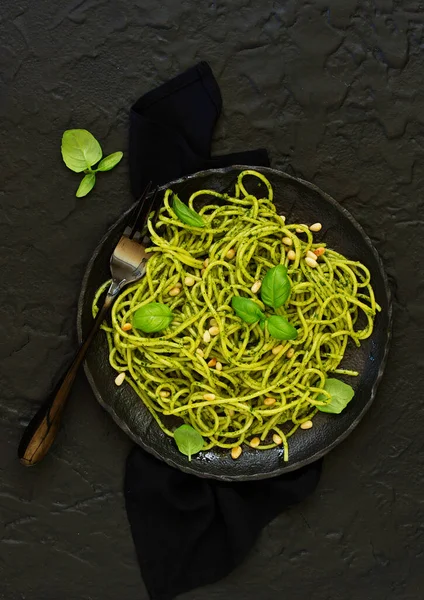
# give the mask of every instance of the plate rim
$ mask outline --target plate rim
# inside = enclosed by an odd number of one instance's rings
[[[373,403],[386,366],[392,337],[393,313],[392,290],[381,258],[371,239],[349,211],[330,195],[314,184],[302,178],[293,176],[281,170],[270,167],[246,165],[233,165],[228,167],[213,169],[207,169],[191,174],[182,176],[159,187],[159,192],[166,190],[170,186],[213,173],[224,174],[237,171],[250,170],[281,176],[299,183],[316,192],[339,210],[351,223],[355,229],[359,232],[371,251],[378,265],[383,282],[387,299],[387,315],[388,319],[387,334],[384,351],[380,366],[367,402],[362,410],[347,428],[330,444],[323,449],[306,458],[291,465],[287,464],[270,472],[228,476],[226,475],[204,474],[190,467],[189,462],[186,467],[176,464],[171,458],[165,458],[158,452],[140,440],[131,430],[127,424],[119,417],[110,405],[104,402],[101,394],[98,389],[86,360],[83,365],[86,376],[94,395],[99,403],[111,416],[120,429],[133,441],[156,458],[176,469],[198,477],[230,482],[264,480],[298,470],[318,460],[330,452],[348,437],[358,425],[370,408]],[[104,244],[108,240],[109,236],[129,214],[136,203],[133,203],[107,230],[98,243],[89,261],[86,266],[78,299],[77,318],[77,328],[78,342],[82,344],[82,316],[87,285],[92,268]]]

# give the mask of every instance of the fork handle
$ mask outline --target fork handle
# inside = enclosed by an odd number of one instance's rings
[[[21,463],[26,466],[32,466],[41,461],[48,452],[56,437],[60,426],[62,414],[78,370],[87,352],[96,333],[111,307],[116,295],[108,293],[103,306],[99,311],[88,335],[79,348],[69,368],[62,377],[52,393],[41,406],[26,428],[19,444],[18,455]]]

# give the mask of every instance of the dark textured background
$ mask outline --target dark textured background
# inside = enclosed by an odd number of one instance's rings
[[[424,57],[424,3],[413,0],[258,1],[244,0],[116,0],[2,0],[0,7],[1,155],[0,202],[0,290],[1,424],[0,447],[0,598],[7,600],[145,600],[125,514],[122,492],[123,463],[131,444],[94,401],[89,401],[83,374],[77,381],[58,445],[41,466],[27,471],[16,460],[16,448],[24,425],[76,347],[76,304],[84,267],[103,232],[131,202],[126,161],[100,178],[96,190],[83,200],[73,197],[79,178],[62,165],[59,149],[62,130],[72,127],[86,127],[100,139],[106,153],[126,148],[129,106],[141,94],[199,60],[209,60],[222,89],[225,109],[214,139],[217,154],[266,145],[276,166],[314,182],[345,205],[365,228],[379,249],[389,273],[397,279],[394,340],[387,371],[373,408],[352,436],[327,458],[319,489],[308,501],[277,518],[263,533],[249,559],[224,581],[182,596],[186,600],[267,600],[288,596],[293,600],[422,600],[424,519],[423,484],[423,309]]]

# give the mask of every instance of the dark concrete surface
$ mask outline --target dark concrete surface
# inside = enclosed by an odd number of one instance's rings
[[[282,514],[264,531],[249,559],[224,581],[184,595],[184,600],[268,600],[288,597],[292,600],[422,600],[424,580],[423,308],[424,138],[424,4],[417,0],[319,0],[315,1],[187,0],[55,0],[2,0],[0,7],[0,275],[1,432],[0,437],[0,598],[6,600],[146,600],[125,515],[122,491],[123,467],[130,443],[89,395],[83,374],[77,381],[59,440],[52,454],[39,467],[26,471],[16,460],[16,447],[25,424],[76,347],[75,318],[78,293],[85,266],[102,233],[131,202],[126,159],[117,169],[100,177],[95,191],[83,200],[74,197],[79,178],[63,166],[59,150],[63,129],[84,126],[98,137],[107,153],[126,148],[129,106],[141,94],[201,59],[209,61],[223,90],[224,110],[215,138],[216,154],[266,145],[276,166],[316,183],[347,207],[372,237],[397,285],[394,339],[388,367],[373,408],[353,435],[327,458],[319,489],[305,504]]]

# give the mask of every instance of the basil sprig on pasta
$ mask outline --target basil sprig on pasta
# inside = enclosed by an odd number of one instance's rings
[[[276,339],[283,340],[289,340],[296,339],[297,335],[297,330],[282,316],[276,315],[272,315],[268,317],[263,313],[258,305],[252,300],[244,297],[234,296],[232,300],[231,305],[238,317],[248,324],[253,324],[259,321],[262,328],[266,326],[270,335]],[[264,303],[276,309],[281,307],[287,300],[290,294],[291,285],[287,273],[287,267],[280,264],[268,270],[266,273],[261,286],[261,297]]]

